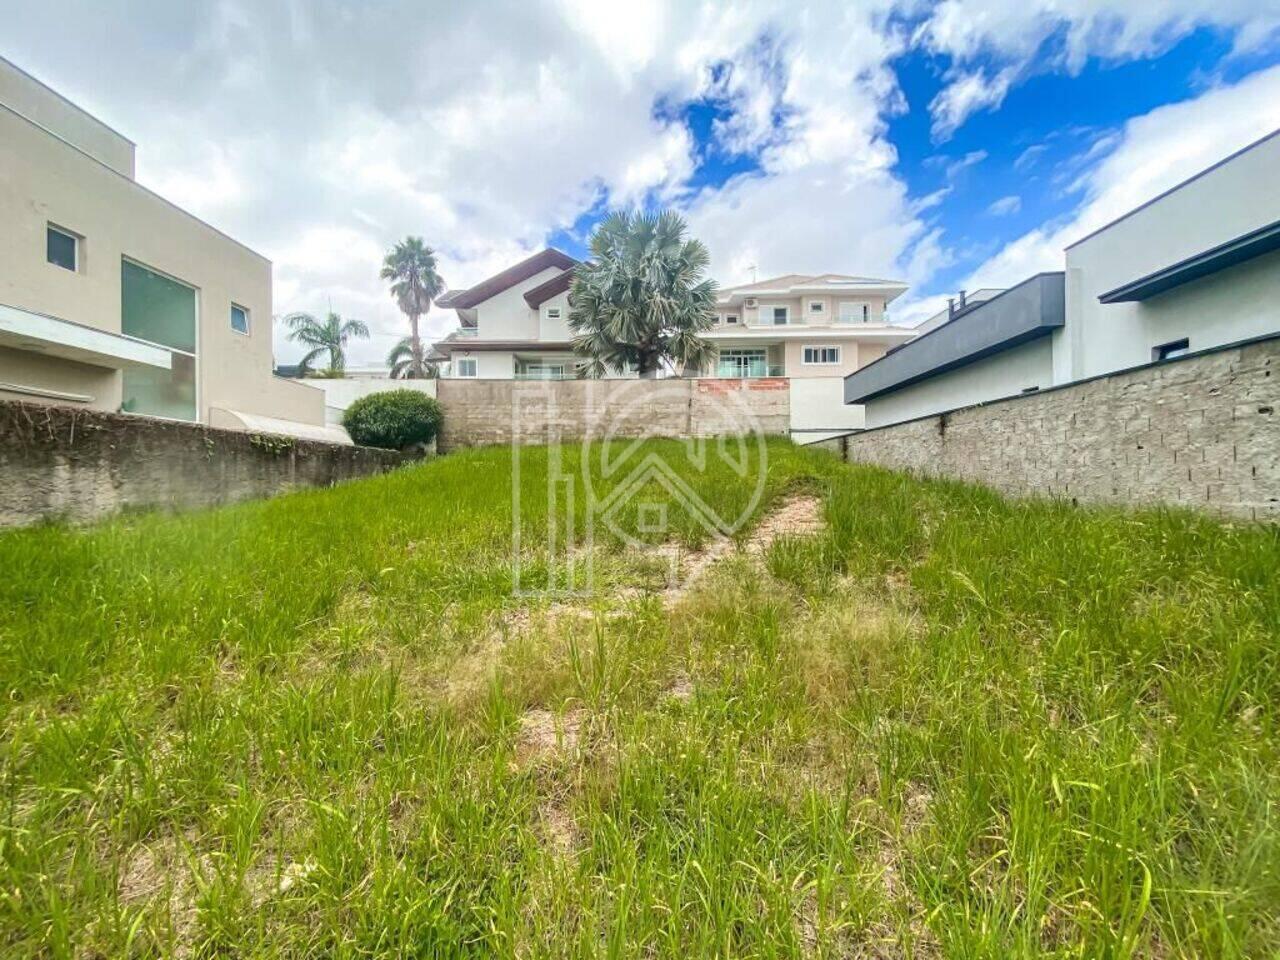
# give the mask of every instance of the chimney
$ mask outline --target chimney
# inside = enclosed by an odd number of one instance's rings
[[[963,288],[959,292],[959,309],[964,310],[966,306],[966,292]]]
[[[948,298],[948,318],[949,320],[953,318],[955,313],[955,298]]]

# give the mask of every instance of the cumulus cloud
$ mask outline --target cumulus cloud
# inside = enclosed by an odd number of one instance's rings
[[[1201,25],[1233,29],[1237,52],[1259,47],[1280,30],[1280,4],[1267,0],[1223,0],[1208,5],[1200,0],[1163,0],[1145,3],[1118,0],[942,0],[918,26],[914,40],[925,48],[952,61],[947,85],[931,103],[934,137],[946,140],[972,113],[1000,106],[1017,76],[1031,69],[1062,69],[1076,75],[1090,57],[1122,61],[1158,55]]]
[[[1110,151],[1077,177],[1076,186],[1082,193],[1082,203],[1065,222],[1038,228],[1017,238],[971,273],[964,286],[1010,286],[1039,271],[1063,269],[1065,247],[1249,144],[1280,128],[1280,66],[1253,74],[1236,84],[1217,87],[1189,100],[1164,106],[1127,122],[1110,143]]]

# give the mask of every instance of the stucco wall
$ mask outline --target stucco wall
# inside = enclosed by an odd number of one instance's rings
[[[1048,390],[859,433],[845,439],[848,460],[983,483],[1007,494],[1058,497],[1075,501],[1132,504],[1164,503],[1259,520],[1280,520],[1280,338],[1272,338]]]
[[[0,106],[0,249],[0,303],[119,334],[121,323],[121,264],[124,257],[197,288],[198,417],[205,421],[212,406],[322,425],[324,395],[272,378],[272,275],[269,261],[11,111]],[[74,272],[46,262],[46,228],[50,221],[83,237],[80,269]],[[117,410],[121,399],[121,376],[113,371],[78,392],[94,394],[94,409]],[[246,336],[230,329],[231,302],[249,309],[251,331]],[[26,371],[27,383],[40,388],[42,365],[33,362]],[[8,357],[7,364],[21,366],[22,357]]]
[[[65,407],[0,401],[0,526],[21,526],[52,516],[78,522],[96,519],[126,508],[155,507],[166,509],[192,508],[274,495],[294,488],[320,486],[389,470],[410,460],[405,455],[395,452],[222,430],[199,425]]]
[[[342,378],[305,380],[300,382],[314,389],[318,389],[325,395],[326,421],[331,424],[340,424],[347,408],[358,399],[372,394],[404,389],[420,392],[431,397],[436,396],[436,380],[395,380],[384,377],[368,377],[351,376]]]
[[[674,378],[662,380],[574,380],[568,381],[440,380],[437,394],[443,408],[444,421],[438,444],[441,452],[461,447],[513,442],[538,443],[610,435],[624,437],[655,436],[678,437],[744,433],[755,425],[766,434],[786,434],[790,424],[789,388],[786,379],[731,380]]]
[[[1280,134],[1276,134],[1067,249],[1067,328],[1055,338],[1057,382],[1061,383],[1149,362],[1153,346],[1187,337],[1194,351],[1280,331],[1280,253],[1269,254],[1209,278],[1179,287],[1143,302],[1100,304],[1097,296],[1279,220],[1280,191],[1274,188],[1280,164]]]
[[[524,293],[546,282],[562,272],[559,268],[549,268],[485,300],[476,307],[478,338],[487,340],[538,339],[538,316],[524,298]]]
[[[878,427],[988,400],[1020,395],[1025,389],[1033,387],[1044,389],[1053,385],[1051,337],[1043,336],[1035,340],[927,379],[888,394],[868,400],[865,405],[867,428]]]
[[[843,380],[839,377],[815,378],[789,378],[789,396],[792,439],[798,444],[808,444],[820,441],[844,431],[862,429],[865,422],[864,407],[860,405],[847,405],[843,403]]]

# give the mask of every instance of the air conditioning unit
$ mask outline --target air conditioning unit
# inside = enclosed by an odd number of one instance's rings
[[[755,308],[758,306],[758,302],[757,298],[746,298],[744,302],[745,307],[750,308]]]

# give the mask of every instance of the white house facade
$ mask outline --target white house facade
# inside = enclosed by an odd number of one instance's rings
[[[1064,272],[1040,275],[977,303],[963,304],[910,343],[845,378],[844,401],[865,406],[866,427],[876,427],[1083,380],[1254,339],[1280,335],[1280,192],[1275,186],[1280,165],[1280,134],[1278,130],[1067,247]]]

